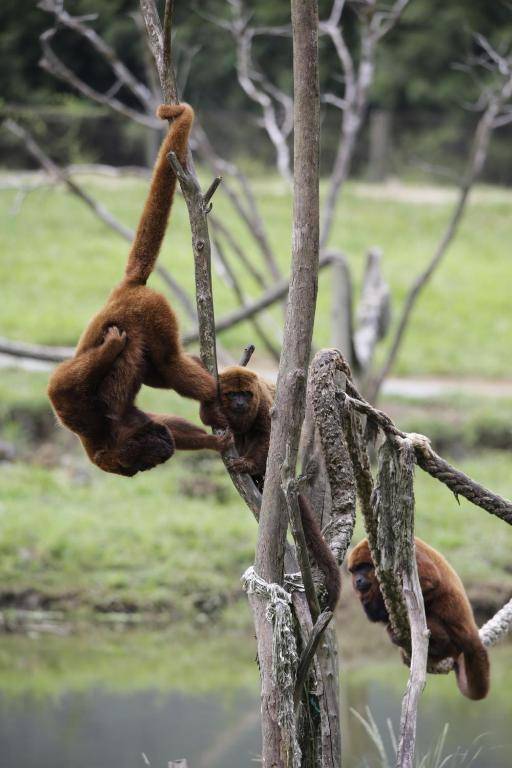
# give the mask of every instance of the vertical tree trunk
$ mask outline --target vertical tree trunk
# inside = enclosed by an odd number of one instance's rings
[[[319,218],[318,166],[319,158],[318,8],[316,0],[292,0],[294,79],[294,211],[290,288],[286,314],[283,349],[281,354],[266,476],[261,512],[255,567],[256,573],[267,582],[282,584],[284,553],[287,525],[287,516],[281,482],[282,467],[286,464],[291,473],[295,471],[301,425],[304,417],[306,383],[316,303],[318,274]],[[266,600],[253,594],[251,600],[256,630],[262,683],[262,759],[264,768],[272,768],[285,765],[282,747],[282,735],[278,726],[277,695],[272,677],[272,629],[265,616]]]

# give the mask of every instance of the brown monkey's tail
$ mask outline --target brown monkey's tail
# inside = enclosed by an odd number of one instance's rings
[[[319,524],[313,513],[309,501],[301,494],[299,494],[298,500],[305,537],[312,554],[319,568],[322,572],[325,578],[325,582],[328,599],[327,605],[333,612],[337,603],[341,588],[341,579],[338,564],[330,548],[324,538]]]
[[[472,651],[466,651],[460,655],[455,663],[455,672],[459,689],[463,695],[472,700],[479,700],[485,698],[488,694],[490,682],[490,665],[487,651],[480,641]]]
[[[167,159],[168,152],[174,151],[182,166],[186,165],[188,139],[194,117],[194,111],[188,104],[183,103],[176,105],[160,105],[156,115],[162,119],[174,119],[162,144],[155,164],[150,188],[145,205],[130,252],[125,273],[125,281],[130,283],[144,285],[147,281],[154,267],[164,237],[176,187],[176,176]]]

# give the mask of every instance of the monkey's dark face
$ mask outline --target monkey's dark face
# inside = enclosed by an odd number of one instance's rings
[[[357,593],[362,605],[369,620],[373,622],[380,622],[387,623],[389,618],[375,572],[374,567],[372,563],[360,563],[355,566],[348,569],[352,575],[352,582],[354,589]]]
[[[352,575],[352,582],[355,590],[363,595],[370,590],[373,584],[373,580],[372,576],[374,572],[373,565],[369,564],[362,564],[351,571]]]
[[[251,409],[253,397],[253,393],[247,390],[240,391],[230,391],[223,393],[229,409],[233,414],[244,416],[248,414]]]

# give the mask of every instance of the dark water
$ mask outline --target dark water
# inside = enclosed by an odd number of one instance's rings
[[[172,638],[147,635],[110,639],[38,638],[7,638],[0,640],[0,765],[11,768],[140,768],[150,763],[152,767],[165,768],[169,760],[187,756],[190,768],[242,768],[254,766],[259,754],[259,708],[257,678],[250,639],[231,636],[226,645],[222,637],[186,640],[173,647]],[[481,751],[471,764],[475,768],[509,768],[512,764],[512,647],[493,651],[493,691],[488,701],[477,703],[467,701],[458,693],[452,677],[430,679],[421,704],[418,753],[423,756],[438,740],[445,723],[450,725],[443,753],[445,757],[459,747],[469,751],[466,760],[453,758],[446,768],[468,765],[480,747]],[[368,706],[391,755],[387,719],[397,726],[406,672],[395,657],[375,666],[352,664],[342,675],[343,726],[345,766],[380,766],[374,746],[350,707],[365,715]]]

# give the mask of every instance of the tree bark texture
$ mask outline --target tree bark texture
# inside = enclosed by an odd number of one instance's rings
[[[319,209],[318,165],[319,159],[318,10],[316,0],[292,0],[294,80],[294,197],[291,280],[285,322],[284,341],[280,361],[265,484],[263,495],[255,567],[257,574],[268,582],[282,583],[287,520],[285,500],[281,484],[281,469],[286,462],[291,471],[295,471],[301,425],[304,417],[306,383],[316,303],[318,274]],[[265,616],[265,603],[254,594],[250,599],[254,614],[262,681],[262,761],[264,768],[284,766],[284,759],[274,688],[272,684],[271,655],[272,634]]]

